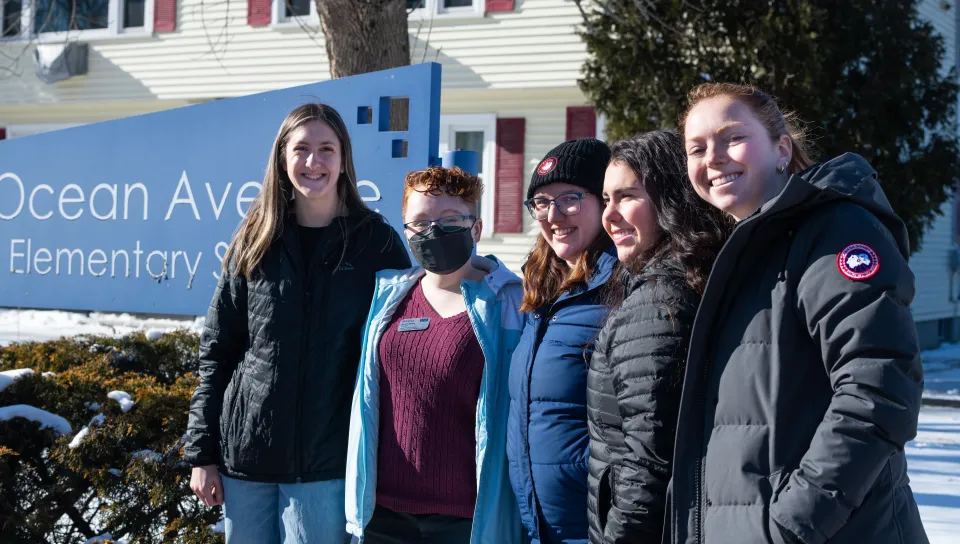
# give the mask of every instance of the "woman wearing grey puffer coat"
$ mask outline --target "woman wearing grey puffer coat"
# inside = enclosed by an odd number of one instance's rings
[[[892,210],[877,181],[876,173],[863,158],[849,153],[814,166],[772,97],[750,87],[713,83],[693,89],[683,123],[690,182],[703,199],[739,221],[714,264],[693,328],[679,416],[668,524],[672,543],[821,543],[920,544],[928,542],[908,480],[904,445],[916,435],[923,380],[915,327],[909,307],[914,295],[914,278],[908,266],[907,230]]]

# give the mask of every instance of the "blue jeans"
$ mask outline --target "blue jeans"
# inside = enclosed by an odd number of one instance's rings
[[[345,518],[345,480],[335,480],[296,484],[274,484],[254,482],[229,478],[221,474],[224,491],[224,510],[226,540],[228,544],[299,544],[326,543],[337,544],[349,542]]]

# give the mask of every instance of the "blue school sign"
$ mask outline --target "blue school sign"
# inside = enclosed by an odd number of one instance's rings
[[[335,106],[349,127],[361,196],[396,227],[401,224],[400,201],[405,173],[438,163],[440,65],[430,63],[203,104],[0,142],[0,306],[203,315],[209,305],[227,243],[260,187],[272,143],[286,114],[301,103],[319,101]],[[389,111],[408,99],[408,124]]]

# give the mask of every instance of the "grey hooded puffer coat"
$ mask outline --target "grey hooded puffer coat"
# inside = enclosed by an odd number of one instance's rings
[[[923,382],[916,330],[909,308],[914,295],[914,277],[908,266],[907,230],[892,210],[877,181],[875,171],[858,155],[846,154],[791,176],[784,190],[752,216],[740,222],[718,256],[694,323],[679,417],[668,518],[669,541],[680,543],[822,543],[920,544],[928,542],[908,480],[904,444],[915,437]]]

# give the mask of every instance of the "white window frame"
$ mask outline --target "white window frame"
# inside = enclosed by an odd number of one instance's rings
[[[316,0],[310,0],[310,13],[306,16],[285,16],[286,0],[272,0],[271,11],[271,26],[283,28],[284,27],[297,27],[306,26],[315,27],[320,25],[319,16],[316,10]]]
[[[424,6],[414,10],[409,14],[409,19],[414,20],[444,19],[449,18],[462,18],[483,17],[485,12],[485,0],[472,0],[472,6],[448,8],[443,7],[444,0],[424,0]]]
[[[108,11],[108,28],[100,29],[77,30],[34,33],[34,3],[40,0],[23,0],[21,7],[21,33],[17,36],[4,37],[0,36],[0,43],[35,41],[39,43],[52,43],[82,40],[97,40],[136,37],[146,37],[153,34],[154,20],[154,0],[145,0],[144,9],[144,27],[123,28],[122,24],[124,12],[124,0],[109,0]]]
[[[607,126],[607,119],[605,115],[598,113],[596,114],[595,129],[596,138],[602,141],[607,142],[606,128]]]
[[[482,238],[489,238],[494,234],[496,171],[496,114],[467,114],[441,115],[440,122],[440,144],[439,149],[441,158],[449,150],[455,141],[455,132],[471,132],[482,131],[484,135],[483,157],[481,157],[483,173],[482,177],[484,189],[481,201],[481,219],[483,223]]]

